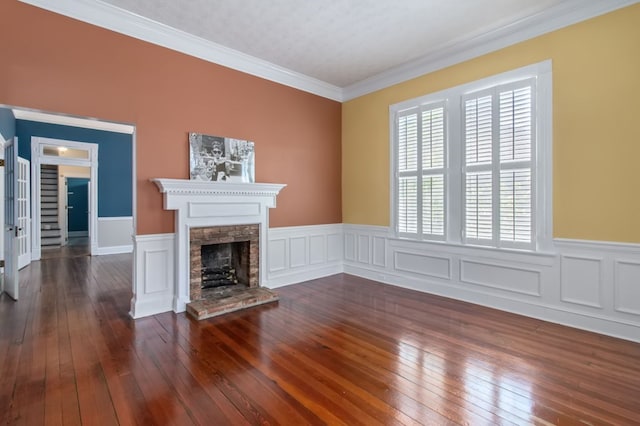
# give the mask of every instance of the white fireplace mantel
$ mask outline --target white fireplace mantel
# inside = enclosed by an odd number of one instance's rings
[[[266,276],[267,254],[266,246],[268,239],[268,209],[276,207],[276,197],[286,184],[257,183],[208,182],[177,179],[156,178],[152,180],[164,195],[164,210],[176,210],[175,221],[175,247],[176,257],[173,308],[174,312],[183,312],[190,301],[189,290],[190,261],[189,256],[189,232],[192,227],[256,224],[260,225],[259,270],[259,282],[262,286]]]

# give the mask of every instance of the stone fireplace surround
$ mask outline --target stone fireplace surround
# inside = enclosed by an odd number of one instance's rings
[[[165,210],[175,210],[175,284],[173,306],[174,312],[185,312],[189,303],[194,302],[191,297],[191,255],[190,238],[192,229],[200,228],[258,224],[259,233],[258,262],[258,289],[262,288],[266,273],[267,257],[266,244],[268,240],[268,210],[276,206],[276,196],[286,185],[280,184],[217,182],[211,182],[158,178],[152,180],[163,194]]]

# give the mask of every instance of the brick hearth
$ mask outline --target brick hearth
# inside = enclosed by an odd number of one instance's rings
[[[206,227],[195,227],[190,229],[190,296],[191,302],[187,306],[187,312],[199,320],[229,312],[278,300],[278,295],[265,288],[259,287],[259,250],[260,224],[255,224],[243,225],[216,226]],[[240,242],[248,242],[249,271],[248,276],[248,282],[222,288],[202,289],[202,261],[201,254],[203,245],[231,243],[238,243]]]

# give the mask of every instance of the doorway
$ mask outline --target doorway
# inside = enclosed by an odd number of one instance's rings
[[[97,218],[98,193],[97,189],[98,179],[98,148],[97,144],[38,137],[32,137],[31,141],[32,187],[33,200],[32,205],[32,260],[38,260],[42,258],[43,248],[43,233],[48,230],[43,229],[42,198],[42,167],[46,165],[56,166],[61,170],[76,170],[81,168],[89,170],[87,185],[87,232],[86,236],[90,255],[96,254],[98,237]],[[68,231],[65,226],[68,221],[67,212],[67,191],[65,187],[60,196],[64,197],[62,205],[65,209],[58,209],[63,212],[58,214],[58,223],[63,223],[62,238],[68,238]],[[60,171],[56,174],[60,177]]]

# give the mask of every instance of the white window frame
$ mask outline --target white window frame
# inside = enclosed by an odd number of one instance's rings
[[[446,166],[447,150],[446,138],[447,105],[443,102],[434,102],[426,104],[422,104],[416,107],[400,111],[395,115],[399,118],[414,114],[418,117],[421,117],[425,111],[433,111],[441,108],[443,110],[444,126],[444,144],[443,149],[444,163],[442,167],[426,169],[419,166],[423,165],[423,143],[422,139],[423,131],[423,123],[421,118],[418,118],[417,131],[419,141],[417,149],[417,168],[413,171],[406,171],[396,170],[398,179],[415,177],[418,189],[422,189],[422,182],[425,177],[442,175],[445,192],[447,187],[447,170]],[[433,234],[425,234],[422,219],[418,219],[416,233],[404,233],[396,228],[398,235],[411,238],[446,241],[447,208],[445,204],[444,209],[444,230],[443,235]],[[416,200],[418,218],[423,218],[423,195],[422,191],[417,191]],[[399,143],[399,126],[394,129],[396,143]],[[398,208],[395,210],[397,218]],[[397,169],[398,162],[394,163]],[[398,153],[398,149],[394,152]],[[446,192],[444,195],[446,200]]]
[[[391,232],[394,237],[415,239],[429,242],[478,247],[501,250],[519,249],[516,245],[512,247],[508,244],[500,246],[477,246],[465,241],[463,234],[464,223],[463,140],[462,112],[464,95],[531,78],[535,79],[534,91],[535,103],[535,122],[534,135],[532,179],[533,186],[532,215],[532,233],[533,243],[528,251],[543,252],[553,252],[552,189],[552,63],[550,59],[541,62],[427,95],[389,106],[390,151],[390,182]],[[420,234],[416,238],[398,233],[398,203],[396,189],[398,174],[397,165],[398,141],[396,119],[402,111],[436,103],[444,103],[446,107],[445,172],[445,241],[425,237]]]

